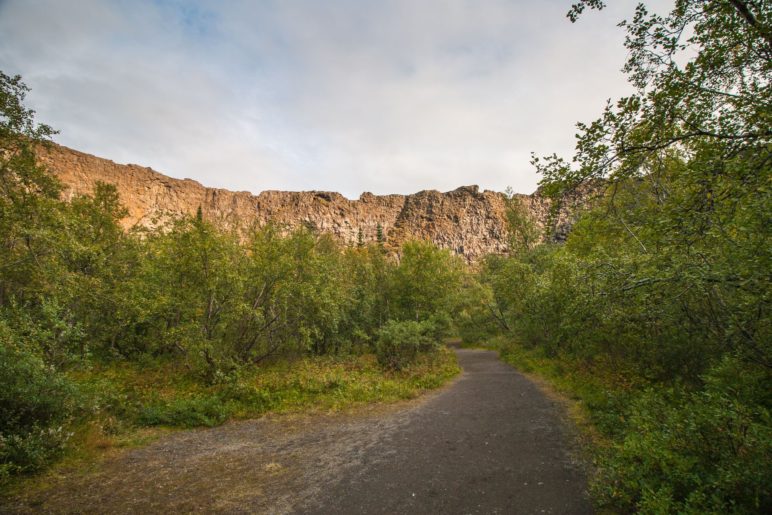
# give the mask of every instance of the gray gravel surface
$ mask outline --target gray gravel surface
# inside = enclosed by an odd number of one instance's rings
[[[347,470],[341,480],[316,496],[315,503],[300,510],[311,513],[445,513],[451,514],[494,513],[557,513],[568,514],[591,513],[591,508],[585,496],[585,482],[581,467],[576,463],[556,405],[525,377],[498,360],[494,352],[459,350],[458,355],[464,374],[452,387],[412,411],[408,422],[396,432],[369,449],[360,466]]]

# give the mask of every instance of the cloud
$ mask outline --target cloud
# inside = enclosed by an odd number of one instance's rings
[[[404,193],[431,188],[447,190],[466,183],[501,190],[510,185],[520,192],[532,192],[538,179],[528,163],[530,152],[571,154],[575,121],[595,118],[606,99],[628,91],[619,69],[624,61],[623,34],[614,24],[631,13],[634,2],[616,2],[615,9],[588,15],[575,25],[564,18],[567,1],[524,2],[511,0],[279,1],[186,2],[165,0],[107,1],[7,0],[0,4],[0,67],[7,73],[20,73],[32,89],[29,100],[41,120],[61,130],[60,143],[118,161],[145,164],[175,177],[191,177],[207,185],[256,191],[267,189],[335,189],[353,198],[363,191]]]

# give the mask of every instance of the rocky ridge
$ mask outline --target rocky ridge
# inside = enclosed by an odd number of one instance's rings
[[[332,234],[346,244],[356,244],[360,237],[366,243],[376,241],[380,225],[387,246],[396,249],[408,239],[427,239],[464,257],[469,261],[475,261],[489,253],[503,253],[507,251],[506,197],[501,193],[481,190],[476,186],[466,186],[447,192],[428,190],[409,195],[376,195],[365,192],[357,200],[350,200],[335,192],[313,191],[296,192],[278,191],[264,191],[258,194],[206,187],[191,179],[173,179],[149,168],[131,164],[125,165],[57,145],[52,145],[39,151],[39,159],[63,184],[63,197],[68,200],[76,196],[92,193],[97,182],[114,184],[129,215],[121,222],[126,229],[136,226],[155,227],[181,215],[195,215],[200,205],[203,217],[226,229],[243,230],[255,224],[277,223],[291,230],[303,226]],[[517,196],[539,227],[552,226],[543,232],[559,239],[567,233],[577,208],[586,202],[581,196],[569,199],[554,217],[551,213],[551,202],[537,193]]]

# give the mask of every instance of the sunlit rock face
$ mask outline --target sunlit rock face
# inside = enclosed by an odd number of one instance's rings
[[[136,226],[156,227],[180,215],[195,215],[200,205],[204,218],[224,228],[240,231],[271,222],[290,230],[303,226],[333,235],[347,245],[356,245],[360,237],[366,243],[376,241],[380,225],[386,246],[397,253],[403,242],[412,239],[425,239],[464,257],[472,263],[486,254],[507,252],[506,202],[503,193],[479,190],[478,186],[466,186],[447,192],[428,190],[409,195],[375,195],[365,192],[356,200],[350,200],[335,192],[308,191],[304,192],[265,191],[257,195],[207,187],[191,179],[173,179],[146,167],[131,164],[123,165],[61,146],[53,145],[39,151],[40,159],[62,182],[64,199],[92,192],[97,182],[114,184],[129,215],[121,222],[126,229]],[[552,213],[551,202],[537,193],[530,195],[517,195],[539,227],[551,226],[543,233],[559,240],[565,238],[579,208],[586,203],[585,195],[574,196],[556,213]]]

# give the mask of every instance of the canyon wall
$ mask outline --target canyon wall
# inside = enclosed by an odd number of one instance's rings
[[[243,230],[255,224],[277,223],[289,229],[304,226],[331,233],[346,244],[356,244],[361,235],[365,243],[376,241],[379,225],[387,246],[395,250],[408,239],[427,239],[464,257],[469,261],[475,261],[487,253],[502,253],[507,251],[506,198],[501,192],[479,191],[478,186],[466,186],[447,192],[428,190],[409,195],[375,195],[365,192],[355,201],[334,192],[311,191],[303,192],[267,191],[257,194],[205,187],[192,179],[174,179],[146,167],[131,164],[124,165],[57,145],[39,150],[39,158],[62,182],[64,199],[91,193],[98,182],[114,184],[129,215],[121,222],[126,229],[136,226],[156,227],[179,215],[194,215],[200,206],[204,219],[228,229]],[[559,239],[565,236],[573,220],[573,214],[586,200],[578,196],[569,200],[556,216],[551,215],[551,202],[537,193],[530,195],[517,195],[538,227],[551,226],[543,232]]]

